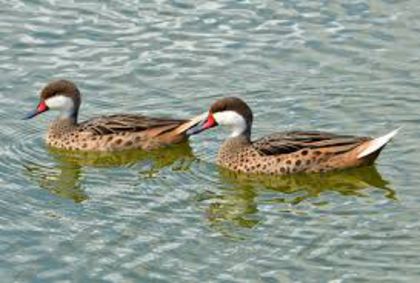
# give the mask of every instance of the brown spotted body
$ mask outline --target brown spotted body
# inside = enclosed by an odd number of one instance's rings
[[[362,137],[340,136],[319,132],[286,132],[268,136],[256,141],[251,142],[245,137],[240,137],[230,138],[224,142],[219,151],[217,159],[217,163],[221,166],[237,172],[250,173],[260,173],[276,175],[281,175],[306,172],[308,173],[323,172],[334,170],[367,165],[373,162],[374,158],[357,159],[357,154],[360,150],[360,146],[372,139]],[[302,136],[306,136],[306,140],[303,140]]]
[[[187,136],[185,132],[199,121],[199,116],[190,120],[171,119],[153,118],[140,115],[121,114],[97,117],[81,123],[77,123],[77,116],[81,100],[79,91],[73,83],[65,80],[59,80],[51,83],[46,86],[41,93],[41,100],[35,113],[31,113],[27,118],[31,118],[36,115],[51,109],[55,109],[60,110],[61,116],[51,124],[48,130],[46,138],[46,143],[51,147],[69,150],[96,151],[116,151],[132,149],[138,149],[151,150],[171,144],[181,143],[187,140]]]
[[[187,122],[183,120],[166,120],[154,119],[146,117],[130,115],[130,119],[132,128],[117,129],[109,124],[119,121],[125,121],[128,115],[113,115],[96,118],[84,123],[78,124],[74,124],[71,120],[59,119],[52,123],[47,133],[46,141],[48,145],[57,148],[72,150],[103,151],[116,151],[132,149],[139,149],[150,150],[168,145],[182,142],[187,139],[184,133],[176,133],[175,130],[180,126]],[[130,125],[126,120],[125,126]]]
[[[259,174],[283,175],[295,173],[318,173],[369,165],[373,163],[383,148],[397,132],[397,130],[377,139],[344,135],[338,135],[325,132],[305,131],[295,131],[273,134],[251,142],[252,112],[246,103],[237,98],[224,98],[213,104],[206,119],[199,125],[190,130],[189,134],[195,134],[218,125],[224,125],[230,127],[233,135],[225,141],[219,151],[217,158],[218,165],[237,172]]]

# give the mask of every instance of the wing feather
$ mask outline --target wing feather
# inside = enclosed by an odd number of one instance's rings
[[[360,137],[345,135],[338,135],[326,132],[316,132],[294,131],[290,132],[276,133],[262,138],[253,142],[253,147],[263,155],[274,155],[289,154],[304,149],[319,149],[317,150],[327,149],[332,152],[343,153],[352,150],[364,142],[371,139],[366,137]]]
[[[91,119],[83,122],[79,125],[80,131],[86,132],[90,132],[94,135],[100,135],[115,134],[125,132],[139,132],[156,128],[163,127],[164,131],[168,131],[187,121],[186,120],[176,119],[171,119],[153,118],[140,115],[120,114],[116,114],[118,115],[103,116]]]

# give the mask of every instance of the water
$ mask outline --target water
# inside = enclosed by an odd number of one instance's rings
[[[0,12],[0,115],[1,119],[0,146],[0,274],[3,282],[264,282],[417,282],[420,278],[420,204],[418,109],[420,104],[419,7],[416,1],[145,1],[3,1]],[[365,135],[379,135],[402,125],[402,131],[380,156],[376,167],[319,176],[250,179],[246,176],[232,174],[213,165],[215,154],[226,133],[221,130],[213,130],[193,138],[189,144],[151,153],[137,152],[109,155],[70,153],[47,149],[42,138],[54,113],[44,114],[29,122],[19,118],[36,105],[40,88],[53,78],[65,78],[75,81],[83,93],[81,120],[99,114],[136,112],[157,116],[189,117],[202,112],[217,98],[231,94],[239,95],[250,104],[255,113],[254,138],[275,131],[293,129],[324,130]]]

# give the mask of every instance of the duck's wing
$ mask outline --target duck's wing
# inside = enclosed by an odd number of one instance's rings
[[[98,135],[117,134],[125,132],[157,131],[160,135],[164,132],[171,131],[187,121],[188,120],[176,119],[170,119],[154,118],[140,115],[124,114],[116,114],[118,115],[102,116],[93,118],[79,124],[79,131],[92,133],[94,135]]]
[[[371,138],[365,137],[360,137],[345,135],[339,135],[326,132],[321,132],[293,131],[291,132],[276,133],[262,138],[253,142],[252,145],[261,155],[273,155],[290,154],[305,149],[322,151],[339,154],[351,151],[365,142],[371,140]]]

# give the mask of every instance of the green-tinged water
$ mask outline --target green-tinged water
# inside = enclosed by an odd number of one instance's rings
[[[305,1],[46,1],[0,0],[0,153],[0,282],[416,282],[420,280],[420,132],[420,7],[418,1]],[[48,149],[42,139],[55,113],[47,113],[29,121],[19,119],[37,104],[39,91],[47,82],[56,78],[67,78],[77,83],[83,94],[80,119],[111,113],[130,113],[187,118],[205,111],[215,99],[232,94],[242,97],[254,110],[254,138],[276,131],[296,129],[332,131],[342,133],[377,136],[399,127],[401,132],[382,153],[375,167],[330,174],[266,178],[234,174],[213,165],[217,149],[227,133],[219,128],[193,137],[189,143],[149,153],[135,151],[112,154],[73,153]]]

